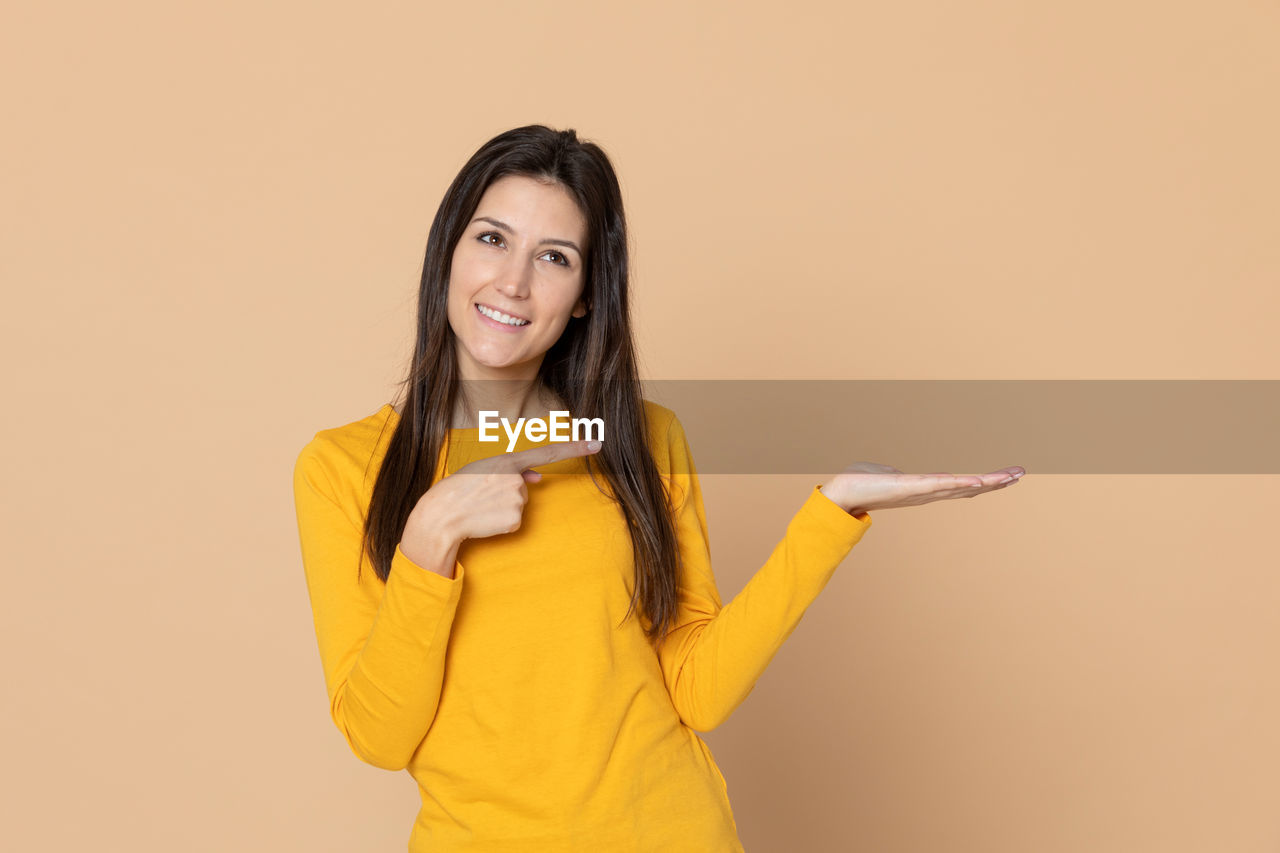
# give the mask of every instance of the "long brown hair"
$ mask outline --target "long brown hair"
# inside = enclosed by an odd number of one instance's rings
[[[635,568],[634,590],[627,617],[639,603],[650,624],[644,631],[651,640],[665,636],[675,619],[679,554],[670,500],[650,451],[630,320],[628,239],[619,183],[608,157],[597,144],[579,140],[575,131],[530,125],[503,132],[480,147],[458,173],[441,202],[430,228],[419,291],[416,346],[406,379],[405,409],[393,434],[373,489],[361,548],[384,583],[410,512],[431,485],[461,391],[455,340],[446,312],[452,253],[488,185],[506,175],[522,175],[562,185],[576,201],[588,224],[583,300],[589,312],[582,318],[572,318],[557,342],[545,354],[536,380],[560,398],[574,417],[603,418],[610,435],[599,452],[585,458],[594,483],[597,467],[607,482],[607,495],[619,504],[629,528]]]

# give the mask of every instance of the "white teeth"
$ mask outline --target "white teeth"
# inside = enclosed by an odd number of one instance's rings
[[[482,305],[477,305],[480,312],[486,316],[506,324],[514,326],[520,326],[527,325],[530,321],[515,319],[504,313],[494,311]]]

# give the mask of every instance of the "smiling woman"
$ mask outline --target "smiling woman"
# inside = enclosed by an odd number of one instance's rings
[[[483,380],[511,380],[530,383],[536,378],[544,354],[559,339],[570,318],[584,318],[582,246],[587,243],[587,223],[576,201],[562,185],[546,179],[511,174],[492,183],[480,199],[476,216],[463,233],[451,261],[448,298],[448,320],[457,341],[458,370],[463,381],[480,388]],[[553,238],[543,234],[565,235]]]
[[[422,795],[410,838],[409,851],[742,851],[724,777],[699,734],[717,728],[742,703],[844,558],[871,526],[870,508],[904,506],[994,490],[1011,470],[978,477],[911,475],[874,463],[857,463],[809,492],[773,553],[728,607],[722,606],[712,569],[704,507],[690,447],[676,413],[641,397],[630,316],[627,232],[619,184],[605,152],[575,134],[532,124],[503,133],[481,146],[451,183],[430,228],[419,291],[417,334],[404,403],[315,435],[297,457],[293,481],[302,556],[332,719],[356,757],[379,768],[410,771]],[[480,438],[479,413],[516,424],[562,415],[608,427],[608,441],[543,442],[526,430],[503,450]]]
[[[374,766],[411,772],[423,795],[409,850],[742,850],[723,778],[695,729],[713,729],[740,703],[803,608],[798,597],[776,587],[797,571],[789,555],[776,559],[755,605],[724,617],[709,565],[701,502],[686,441],[673,412],[641,398],[630,318],[627,231],[618,181],[604,150],[565,131],[534,125],[507,131],[481,146],[453,180],[431,224],[419,293],[418,334],[403,404],[316,435],[296,460],[294,486],[304,565],[333,720],[355,755]],[[804,583],[807,591],[867,527],[818,494],[795,538],[819,543]],[[517,423],[571,413],[576,421],[608,425],[608,441],[540,442],[526,430],[506,449],[478,440],[480,411]]]

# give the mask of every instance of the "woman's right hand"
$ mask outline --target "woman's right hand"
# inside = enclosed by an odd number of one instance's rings
[[[577,441],[552,443],[516,452],[503,453],[470,463],[434,484],[418,501],[407,520],[401,544],[406,556],[415,561],[414,553],[432,553],[442,546],[451,550],[467,538],[483,538],[516,531],[521,525],[523,512],[529,498],[526,483],[538,483],[542,475],[530,468],[599,452],[600,442]]]

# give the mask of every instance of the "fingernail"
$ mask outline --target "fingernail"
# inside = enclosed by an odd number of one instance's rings
[[[1020,472],[1013,475],[1012,476],[1013,479],[1017,479],[1022,477],[1025,473],[1026,472]]]
[[[1016,477],[1011,476],[1001,481],[1000,480],[1000,484],[1006,484],[1015,481]]]
[[[593,440],[588,442],[588,449],[593,451],[598,450],[602,447],[602,442],[598,440]]]

